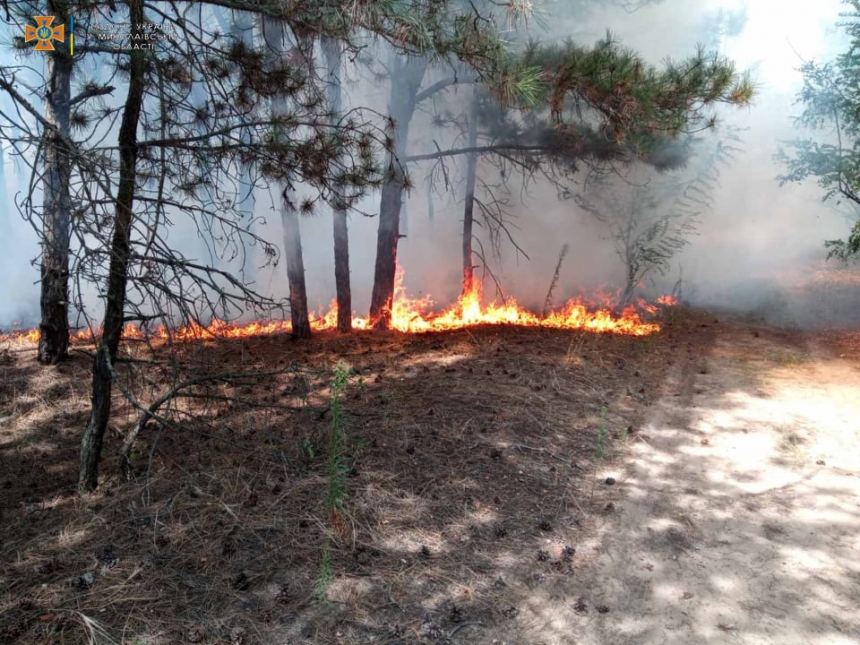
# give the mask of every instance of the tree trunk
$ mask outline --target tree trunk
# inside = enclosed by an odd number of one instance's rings
[[[351,292],[349,264],[349,247],[347,217],[347,211],[338,209],[333,212],[334,251],[335,255],[335,276],[338,312],[337,319],[337,328],[339,332],[348,333],[352,330],[352,315]]]
[[[91,417],[82,438],[78,486],[82,494],[94,490],[98,485],[98,470],[104,434],[110,416],[113,369],[124,324],[124,310],[130,254],[130,243],[136,187],[137,131],[143,102],[146,79],[146,51],[134,49],[129,55],[129,84],[118,137],[120,168],[115,207],[115,219],[112,239],[102,338],[99,343],[94,362],[91,401]],[[128,4],[132,35],[140,34],[145,20],[142,0],[129,0]]]
[[[463,295],[471,293],[474,287],[474,267],[472,258],[473,220],[477,164],[478,158],[477,153],[470,153],[467,158],[466,181],[462,242],[463,278],[462,291]],[[468,124],[468,148],[474,148],[477,143],[477,124],[478,104],[477,89],[475,89]]]
[[[345,208],[335,208],[333,212],[334,255],[336,294],[338,311],[337,318],[337,328],[339,332],[348,333],[352,330],[352,310],[349,262],[349,246],[347,212]],[[339,118],[342,106],[341,65],[340,43],[334,38],[327,37],[322,39],[322,47],[326,61],[328,99],[332,115],[333,124]]]
[[[407,57],[404,61],[402,55],[393,54],[392,58],[391,89],[389,105],[389,115],[394,122],[393,149],[387,154],[386,163],[388,177],[382,188],[381,195],[374,282],[371,299],[370,318],[376,328],[386,329],[390,325],[397,261],[397,245],[400,238],[400,215],[404,189],[405,174],[399,160],[405,157],[410,122],[416,106],[416,96],[428,64],[423,57]]]
[[[296,203],[297,195],[295,190],[287,186],[283,191],[282,198],[281,217],[283,229],[284,243],[284,251],[287,263],[287,270],[290,293],[290,302],[292,333],[293,337],[301,339],[311,339],[311,330],[308,307],[299,216]]]
[[[67,44],[58,47],[46,60],[48,78],[45,105],[45,118],[54,128],[46,131],[44,170],[40,309],[41,315],[37,360],[43,364],[53,364],[66,357],[69,343],[68,287],[71,215],[70,185],[71,165],[67,143],[70,133],[70,95],[73,64]],[[68,20],[62,11],[55,15],[55,21],[64,22]]]
[[[308,310],[298,206],[298,194],[289,178],[284,183],[282,193],[281,216],[290,295],[292,334],[294,338],[308,339],[312,336]],[[264,41],[269,51],[268,55],[274,59],[283,58],[286,39],[284,23],[275,20],[262,18],[262,32]],[[289,112],[288,100],[283,96],[276,96],[272,101],[272,115],[283,115]],[[299,52],[299,57],[304,58],[309,48],[309,43],[304,43],[306,47],[305,52]]]

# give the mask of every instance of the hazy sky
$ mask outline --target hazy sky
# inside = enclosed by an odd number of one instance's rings
[[[727,42],[726,53],[736,61],[740,67],[757,67],[761,81],[772,91],[786,92],[797,88],[800,77],[796,70],[801,61],[799,56],[807,60],[830,54],[838,31],[834,28],[843,4],[838,0],[751,0],[747,2],[714,2],[714,5],[735,9],[747,6],[748,22],[741,36]]]

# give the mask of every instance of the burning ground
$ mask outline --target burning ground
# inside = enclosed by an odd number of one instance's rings
[[[678,304],[674,296],[663,294],[650,304],[641,298],[623,307],[617,306],[620,294],[599,292],[589,297],[581,296],[569,299],[561,307],[551,308],[550,289],[544,313],[538,314],[523,307],[513,298],[485,302],[480,285],[476,282],[472,289],[460,296],[455,303],[441,310],[434,310],[436,303],[428,296],[417,298],[408,296],[403,285],[403,273],[399,270],[390,311],[389,329],[405,333],[443,332],[481,325],[511,325],[639,336],[644,336],[657,332],[661,326],[652,319],[660,310]],[[292,332],[291,323],[286,320],[261,320],[233,323],[215,320],[206,325],[194,324],[169,329],[163,325],[145,329],[131,323],[125,325],[123,336],[126,340],[184,341],[205,338],[230,338],[235,339]],[[333,300],[327,310],[311,316],[310,323],[315,332],[337,329],[338,306]],[[38,343],[39,329],[0,332],[0,342]],[[91,343],[101,332],[84,329],[72,333],[72,342]],[[352,329],[365,330],[374,327],[370,318],[352,314]]]

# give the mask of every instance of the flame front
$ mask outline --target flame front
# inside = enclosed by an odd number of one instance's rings
[[[587,331],[637,336],[647,336],[660,330],[660,324],[643,320],[642,314],[655,315],[660,307],[674,306],[678,302],[670,295],[659,296],[653,305],[639,299],[636,306],[629,306],[616,316],[609,305],[590,306],[581,298],[571,299],[562,307],[542,317],[522,307],[512,297],[500,303],[494,302],[484,304],[479,285],[461,296],[456,303],[438,313],[432,312],[433,302],[429,296],[417,299],[408,297],[403,287],[403,274],[398,271],[393,302],[391,308],[391,329],[404,333],[417,333],[455,330],[480,325],[506,325]],[[290,321],[273,320],[242,323],[229,323],[216,320],[207,326],[192,324],[169,330],[164,326],[145,331],[132,324],[126,325],[123,336],[127,339],[166,339],[170,337],[176,341],[205,338],[240,338],[291,332]],[[337,312],[337,301],[332,301],[327,311],[312,316],[311,324],[314,331],[336,330]],[[0,340],[36,343],[40,337],[38,329],[0,335]],[[84,330],[73,333],[72,342],[82,343],[93,342],[94,338],[92,331]],[[366,317],[353,316],[353,329],[362,330],[373,328],[372,322]],[[605,303],[610,300],[604,296],[601,300]]]

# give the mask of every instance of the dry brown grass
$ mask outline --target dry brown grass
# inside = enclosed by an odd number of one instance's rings
[[[221,397],[180,399],[170,414],[178,426],[146,425],[134,449],[131,481],[120,479],[115,454],[137,414],[118,394],[105,453],[102,487],[85,501],[75,497],[76,449],[86,416],[89,358],[80,352],[60,368],[38,368],[31,352],[0,353],[0,507],[0,643],[89,642],[154,643],[394,643],[511,641],[544,601],[576,589],[575,571],[592,557],[578,548],[604,514],[611,490],[595,482],[604,465],[594,461],[595,439],[604,405],[612,454],[621,434],[635,433],[641,412],[658,394],[665,366],[691,333],[702,334],[702,319],[685,315],[659,336],[644,338],[590,335],[539,329],[484,328],[441,334],[321,334],[305,344],[274,337],[183,347],[182,377],[209,371],[270,370],[279,365],[285,373],[257,384],[214,384],[191,391]],[[334,577],[323,604],[313,599],[321,548],[329,524],[324,505],[329,370],[341,359],[356,371],[344,399],[348,435],[352,438],[346,520],[335,534]],[[179,375],[168,363],[121,368],[141,401],[147,403]]]

